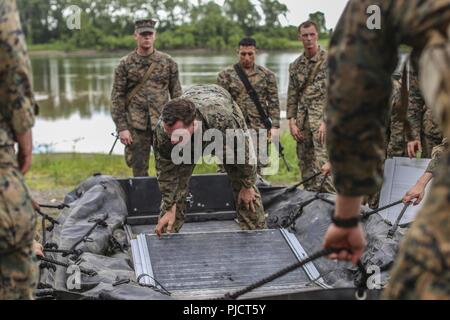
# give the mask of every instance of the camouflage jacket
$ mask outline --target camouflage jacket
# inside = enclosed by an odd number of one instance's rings
[[[328,55],[326,51],[320,48],[318,53],[313,58],[307,58],[304,53],[289,66],[289,82],[287,104],[287,119],[296,118],[298,123],[302,127],[303,122],[308,119],[310,127],[313,131],[317,130],[321,123],[325,118],[324,114],[326,104],[328,72]],[[312,72],[315,72],[314,80],[309,78],[313,76]]]
[[[388,105],[392,87],[391,76],[398,61],[398,47],[402,44],[410,45],[413,49],[413,63],[417,63],[417,59],[431,39],[437,43],[448,43],[447,31],[450,19],[450,0],[421,1],[417,0],[350,0],[336,28],[330,43],[329,58],[330,73],[329,100],[327,111],[327,145],[333,169],[335,186],[339,194],[347,196],[359,196],[373,194],[380,189],[382,181],[382,161],[385,150],[384,140],[386,114],[389,110]],[[367,28],[368,22],[367,8],[372,5],[376,5],[380,8],[382,25],[381,29]],[[434,100],[438,104],[433,106],[442,114],[450,112],[447,104]],[[434,71],[435,80],[447,76],[448,70],[437,70],[443,73],[438,78]],[[435,82],[423,83],[430,88],[436,89]],[[427,56],[423,57],[428,64],[432,62]],[[449,128],[448,117],[443,126]],[[430,92],[430,102],[436,91]],[[429,94],[424,90],[424,96]]]
[[[197,109],[196,120],[202,122],[202,128],[196,132],[191,140],[192,161],[187,164],[174,164],[171,156],[172,152],[175,147],[171,143],[169,135],[165,133],[161,119],[155,128],[154,145],[158,183],[162,194],[162,200],[161,211],[165,212],[181,199],[180,197],[183,193],[179,186],[185,185],[179,181],[186,181],[186,178],[191,176],[196,162],[201,158],[202,154],[195,154],[195,143],[201,143],[200,149],[203,153],[210,142],[204,142],[202,135],[209,129],[218,129],[222,134],[224,145],[226,145],[225,133],[227,129],[247,129],[243,114],[228,92],[222,88],[216,85],[201,85],[193,87],[184,93],[183,98],[189,99],[195,104]],[[256,164],[250,164],[248,151],[249,144],[246,140],[245,147],[245,164],[235,164],[241,178],[240,182],[242,186],[249,188],[256,183]],[[234,152],[238,151],[235,146]]]
[[[14,146],[17,134],[22,134],[29,130],[34,124],[34,109],[35,103],[32,92],[32,84],[30,70],[30,65],[28,57],[24,35],[22,31],[15,1],[0,1],[0,108],[0,166],[17,166],[17,160],[15,154]]]
[[[181,96],[182,92],[179,77],[178,67],[171,57],[164,53],[157,51],[146,57],[140,56],[136,50],[120,60],[121,61],[115,71],[114,83],[111,96],[112,104],[111,113],[114,121],[119,132],[125,130],[133,128],[141,130],[146,130],[149,125],[151,129],[157,122],[163,106],[171,99]],[[127,97],[136,86],[141,82],[151,63],[156,63],[157,65],[144,85],[131,100],[129,106],[126,105]]]
[[[411,67],[410,76],[410,80],[409,101],[407,113],[407,118],[411,128],[411,132],[408,135],[408,141],[417,140],[421,141],[421,134],[436,138],[436,140],[442,139],[442,134],[438,124],[434,121],[431,109],[426,105],[420,91],[418,76],[416,72],[415,73]]]
[[[449,146],[447,138],[444,138],[441,144],[433,148],[432,155],[432,159],[429,164],[426,170],[426,172],[430,172],[430,173],[434,174],[441,158],[445,151],[447,151]]]
[[[280,109],[276,77],[274,73],[268,69],[255,64],[253,71],[247,75],[251,84],[257,93],[262,106],[267,116],[271,118],[273,127],[278,129],[280,125]],[[218,74],[217,83],[228,91],[239,106],[243,113],[249,128],[256,129],[265,128],[257,108],[248,94],[244,85],[234,69],[234,66],[230,66]]]

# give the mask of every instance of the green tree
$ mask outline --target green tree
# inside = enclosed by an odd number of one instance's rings
[[[285,4],[281,4],[278,0],[259,0],[260,5],[265,17],[265,26],[268,28],[278,27],[281,26],[280,20],[280,16],[285,18],[289,10]]]
[[[329,34],[329,30],[326,27],[326,22],[324,13],[318,11],[314,13],[312,13],[309,15],[309,19],[310,21],[314,21],[318,26],[319,30],[319,34],[321,38],[327,38]]]
[[[261,17],[255,7],[250,0],[225,0],[223,7],[225,13],[229,19],[240,26],[243,31],[248,35],[252,34],[257,28],[261,19]]]

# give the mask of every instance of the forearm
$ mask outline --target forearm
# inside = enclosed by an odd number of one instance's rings
[[[360,215],[361,204],[363,197],[349,197],[338,194],[336,198],[336,204],[335,217],[341,219],[349,219],[357,217]]]
[[[18,144],[19,148],[19,152],[24,155],[31,155],[33,146],[32,141],[32,130],[30,129],[25,132],[20,134],[17,134],[16,137]]]

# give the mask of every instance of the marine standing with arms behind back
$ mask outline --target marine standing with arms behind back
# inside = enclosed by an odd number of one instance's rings
[[[297,142],[297,154],[301,173],[303,178],[308,178],[321,171],[322,166],[328,162],[328,158],[325,143],[326,124],[325,126],[325,110],[328,81],[328,53],[318,45],[318,26],[313,22],[308,21],[300,25],[298,29],[299,40],[303,42],[305,52],[289,66],[289,82],[287,108],[287,115],[291,134]],[[320,191],[321,178],[317,178],[305,184],[305,190]],[[334,193],[331,177],[327,176],[322,191]]]
[[[133,171],[133,176],[148,176],[150,150],[152,143],[152,129],[156,124],[161,113],[162,106],[171,99],[181,96],[182,91],[179,79],[178,67],[174,60],[166,54],[155,50],[154,45],[156,38],[155,20],[136,20],[134,34],[137,44],[137,49],[121,59],[119,65],[116,69],[111,97],[112,103],[111,114],[121,141],[125,146],[125,159],[127,164]]]

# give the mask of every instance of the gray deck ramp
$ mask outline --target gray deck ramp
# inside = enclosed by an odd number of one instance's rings
[[[152,276],[169,291],[173,293],[179,292],[189,296],[202,295],[212,297],[247,286],[281,269],[298,261],[296,256],[280,230],[263,230],[261,231],[240,231],[183,233],[166,236],[159,240],[155,235],[138,235],[138,240],[133,240],[145,246],[144,251],[149,261],[142,261],[143,265],[150,264],[145,270],[152,272]],[[313,283],[303,269],[298,269],[264,286],[263,292],[275,292],[279,291],[306,288],[317,288],[316,284]]]

